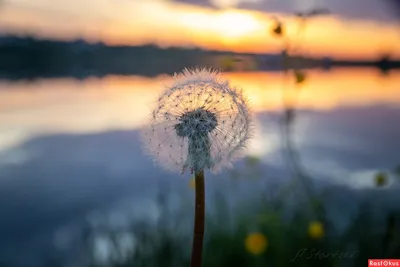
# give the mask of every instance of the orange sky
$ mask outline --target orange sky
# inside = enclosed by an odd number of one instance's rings
[[[33,33],[48,37],[65,38],[83,37],[92,40],[101,40],[110,44],[129,44],[133,45],[154,42],[162,46],[198,46],[202,48],[228,50],[239,52],[276,52],[281,47],[281,43],[270,35],[270,29],[272,25],[271,14],[238,10],[227,10],[219,11],[204,7],[193,6],[174,3],[164,0],[132,1],[84,0],[38,0],[34,2],[27,0],[8,0],[0,11],[0,30],[10,32]],[[390,51],[400,58],[400,44],[400,28],[392,25],[363,21],[347,21],[334,16],[317,18],[309,22],[303,35],[301,43],[304,53],[311,55],[327,55],[341,57],[375,58],[382,52]],[[294,36],[296,30],[294,18],[283,17],[287,20],[289,36]]]

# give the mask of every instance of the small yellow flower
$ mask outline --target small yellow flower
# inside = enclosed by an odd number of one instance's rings
[[[195,181],[196,183],[195,178],[195,177],[193,177],[190,179],[189,186],[191,189],[195,189],[195,183],[196,185]]]
[[[323,237],[324,235],[324,229],[323,224],[317,221],[316,221],[309,224],[308,232],[310,237],[314,239],[319,239]]]
[[[259,255],[263,253],[266,249],[268,244],[267,239],[262,233],[256,232],[248,235],[245,241],[245,246],[248,252],[255,255]]]

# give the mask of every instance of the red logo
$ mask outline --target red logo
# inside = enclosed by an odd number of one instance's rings
[[[400,267],[400,259],[368,259],[368,267],[396,267],[396,266]]]

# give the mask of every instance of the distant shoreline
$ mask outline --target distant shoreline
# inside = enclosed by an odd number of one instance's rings
[[[253,54],[241,54],[230,52],[208,51],[195,48],[190,49],[184,48],[161,48],[154,45],[134,46],[108,46],[101,43],[92,44],[82,40],[68,41],[60,41],[36,39],[31,37],[0,36],[0,79],[7,80],[25,80],[45,78],[53,78],[72,77],[80,79],[91,77],[103,77],[109,75],[137,75],[151,77],[163,74],[172,74],[180,71],[185,67],[208,66],[228,72],[233,71],[281,71],[283,67],[281,54],[267,54],[263,55]],[[400,68],[400,60],[393,61],[385,54],[379,61],[370,61],[335,60],[328,58],[317,58],[291,57],[286,63],[289,68],[304,68],[309,69],[314,68],[329,69],[339,67],[372,67],[377,68],[384,72]]]

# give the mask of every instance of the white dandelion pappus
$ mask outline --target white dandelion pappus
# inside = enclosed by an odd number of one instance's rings
[[[232,162],[241,157],[251,135],[251,124],[250,113],[247,102],[243,95],[241,90],[231,86],[227,80],[221,78],[218,72],[207,69],[185,69],[182,73],[174,75],[174,81],[170,86],[166,86],[165,90],[160,96],[152,113],[150,124],[142,130],[142,140],[144,144],[144,148],[153,158],[157,163],[168,170],[184,172],[187,168],[196,171],[208,169],[215,173],[226,167],[230,167]]]

